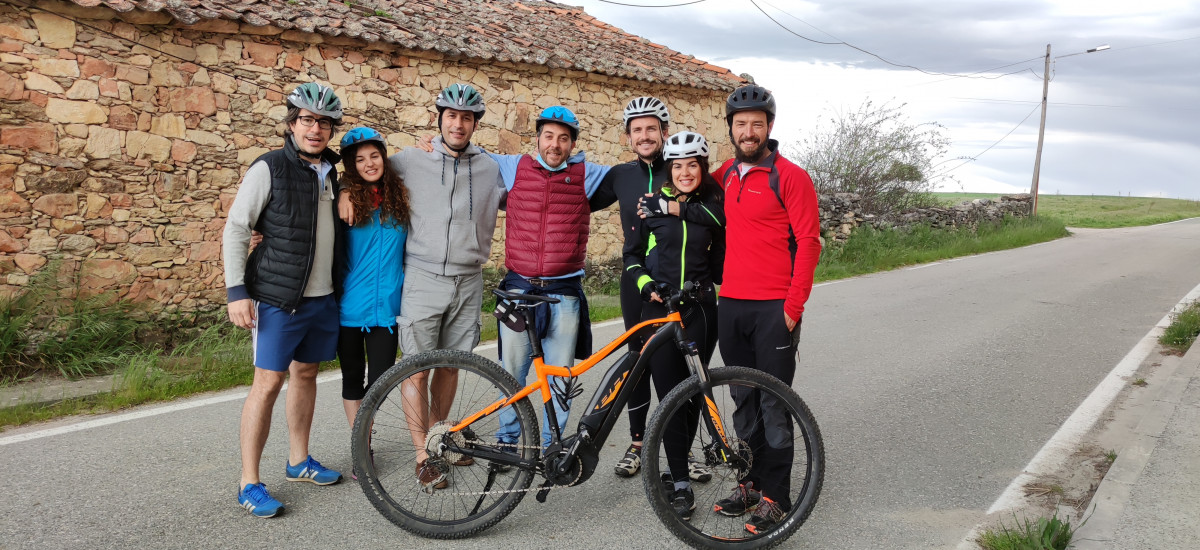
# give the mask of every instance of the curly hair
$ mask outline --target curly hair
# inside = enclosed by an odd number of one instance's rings
[[[380,195],[381,221],[387,221],[407,227],[410,221],[410,208],[408,191],[402,179],[393,169],[387,157],[385,148],[380,144],[368,141],[367,145],[375,146],[383,158],[383,175],[377,183]],[[371,222],[374,207],[372,184],[363,180],[357,170],[355,159],[358,147],[341,151],[344,170],[342,183],[349,191],[354,213],[355,225],[360,226]]]

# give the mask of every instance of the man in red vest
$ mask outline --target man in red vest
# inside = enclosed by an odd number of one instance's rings
[[[727,248],[723,283],[719,291],[718,336],[721,355],[728,362],[765,371],[791,386],[795,372],[797,347],[804,306],[811,292],[815,267],[821,250],[817,196],[808,173],[778,154],[776,141],[769,138],[775,116],[775,99],[769,90],[754,84],[736,89],[727,99],[726,116],[736,155],[713,173],[725,190]],[[735,432],[756,450],[753,466],[729,497],[714,504],[714,512],[736,517],[754,509],[744,529],[758,535],[780,521],[791,507],[790,484],[793,450],[793,425],[769,396],[747,392],[734,396],[737,408],[734,414]]]
[[[586,256],[590,218],[589,200],[609,167],[585,162],[583,151],[572,155],[579,132],[578,118],[568,109],[560,105],[544,109],[536,120],[537,155],[495,156],[508,191],[505,228],[505,263],[508,273],[499,287],[504,290],[549,296],[559,299],[558,303],[539,306],[538,322],[527,330],[537,330],[541,338],[545,363],[558,366],[572,366],[575,358],[584,359],[591,354],[591,334],[586,301],[581,284]],[[501,323],[499,330],[502,364],[523,386],[532,363],[527,335],[515,332]],[[556,423],[544,423],[541,443],[546,447],[552,440],[552,429],[561,434],[567,420],[570,390],[565,380],[551,380],[562,389],[553,401]],[[514,413],[507,409],[501,413],[497,438],[502,443],[516,443],[520,434]]]

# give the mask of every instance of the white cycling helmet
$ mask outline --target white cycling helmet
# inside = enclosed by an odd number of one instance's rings
[[[689,131],[682,131],[672,135],[667,139],[662,152],[664,160],[681,159],[695,157],[703,157],[707,159],[709,152],[708,144],[704,137],[698,133]]]
[[[645,116],[654,116],[664,123],[669,123],[670,119],[668,110],[665,104],[656,97],[643,96],[632,99],[626,106],[623,113],[625,123],[627,127],[632,119]]]

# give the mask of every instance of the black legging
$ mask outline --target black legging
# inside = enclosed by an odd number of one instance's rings
[[[342,397],[346,400],[356,401],[363,399],[368,388],[389,368],[395,364],[398,346],[398,340],[395,324],[391,327],[370,327],[366,329],[358,327],[340,327],[337,351],[343,376],[342,381]]]
[[[700,402],[698,398],[683,409],[682,414],[674,414],[668,421],[663,438],[668,464],[674,482],[689,480],[687,454],[697,430],[700,407]],[[710,291],[708,297],[696,304],[692,304],[682,312],[687,336],[697,344],[701,362],[707,366],[717,344],[717,323],[715,299]],[[650,367],[656,392],[660,401],[680,383],[691,375],[683,356],[672,343],[658,348],[650,358]],[[666,308],[660,303],[643,303],[642,319],[660,318],[666,315]]]
[[[627,405],[631,441],[639,442],[643,440],[648,415],[650,400],[651,376],[643,376],[634,386]],[[643,302],[635,280],[634,282],[628,270],[621,275],[619,295],[621,308],[626,331],[641,322]],[[640,350],[641,339],[634,338],[629,343],[629,350],[635,352]]]

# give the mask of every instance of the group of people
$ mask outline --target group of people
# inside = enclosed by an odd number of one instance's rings
[[[388,157],[386,140],[375,129],[360,127],[345,132],[338,156],[327,147],[343,116],[340,101],[329,87],[305,82],[288,95],[284,147],[259,157],[248,169],[229,213],[224,234],[224,257],[230,321],[253,331],[255,378],[242,412],[240,505],[259,518],[275,516],[283,507],[260,481],[259,465],[278,391],[290,374],[286,408],[290,440],[285,479],[326,485],[340,482],[342,475],[314,460],[308,450],[319,362],[339,358],[343,371],[343,402],[350,424],[368,387],[395,361],[397,349],[405,355],[436,349],[471,350],[479,343],[484,264],[488,260],[498,209],[506,210],[504,290],[556,297],[538,328],[546,364],[568,366],[592,353],[587,299],[582,286],[591,212],[618,203],[624,239],[620,302],[626,328],[663,315],[666,290],[699,283],[702,299],[683,310],[686,327],[706,364],[719,344],[723,356],[792,384],[800,322],[820,249],[816,195],[807,173],[779,155],[770,134],[775,116],[775,98],[757,84],[740,87],[727,98],[726,118],[735,156],[710,173],[708,140],[698,133],[683,130],[669,136],[670,111],[659,98],[637,97],[623,111],[626,135],[637,160],[611,167],[588,162],[576,148],[581,128],[577,116],[565,106],[548,107],[536,117],[536,151],[525,155],[487,154],[470,140],[487,110],[482,95],[471,85],[452,84],[436,97],[439,135],[423,146],[408,147]],[[780,409],[749,395],[736,397],[735,428],[755,448],[767,449],[728,497],[713,504],[714,511],[733,517],[752,512],[745,528],[753,534],[781,520],[789,507],[790,451],[778,442],[791,440],[789,421],[771,418]],[[440,369],[437,375],[408,379],[401,390],[405,403],[423,403],[407,421],[417,452],[414,476],[427,491],[447,487],[447,473],[424,454],[425,431],[449,414],[432,403],[449,403],[457,384],[455,371]],[[660,398],[690,374],[677,349],[663,349],[651,362],[651,376],[640,382],[628,406],[631,445],[613,470],[626,478],[638,472],[652,382]],[[672,503],[688,519],[696,508],[690,482],[711,480],[711,471],[687,454],[689,428],[681,427],[667,444]],[[532,362],[527,338],[500,324],[501,364],[523,385]],[[542,425],[543,447],[566,428],[570,402],[553,400],[558,426]],[[514,412],[501,413],[497,442],[515,443],[519,432]],[[335,165],[340,159],[344,173],[339,183]]]

